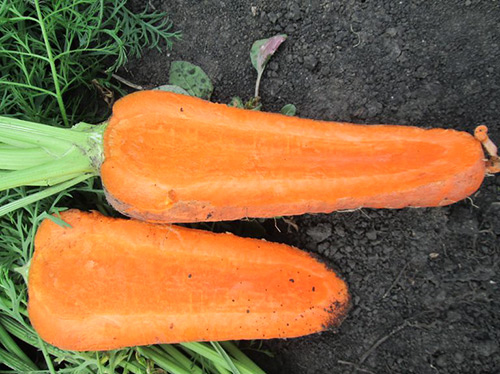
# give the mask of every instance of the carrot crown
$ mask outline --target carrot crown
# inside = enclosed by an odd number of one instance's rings
[[[94,125],[80,123],[69,129],[58,128],[37,123],[0,116],[0,191],[21,186],[44,186],[48,188],[6,205],[0,208],[0,216],[46,197],[64,190],[82,181],[98,174],[103,158],[102,138],[106,124]]]

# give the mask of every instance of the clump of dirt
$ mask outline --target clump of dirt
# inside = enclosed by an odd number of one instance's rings
[[[269,64],[260,87],[264,110],[277,112],[285,103],[294,103],[302,117],[366,123],[379,123],[452,128],[472,132],[477,124],[487,125],[494,140],[500,144],[499,110],[500,8],[495,2],[447,0],[437,2],[411,1],[270,1],[256,0],[252,2],[223,0],[198,2],[177,0],[168,2],[150,1],[152,5],[169,12],[176,29],[183,30],[184,36],[167,55],[151,51],[140,60],[129,63],[127,78],[141,85],[158,85],[166,83],[170,63],[175,60],[186,60],[202,67],[216,86],[212,100],[227,103],[232,96],[251,98],[256,76],[248,58],[252,41],[280,33],[289,35]],[[491,373],[500,371],[500,289],[499,285],[500,177],[488,177],[479,191],[470,199],[442,208],[387,210],[366,210],[295,217],[292,222],[267,220],[262,227],[266,239],[289,243],[321,256],[347,280],[353,296],[353,308],[339,330],[296,339],[266,341],[263,346],[275,354],[273,360],[257,353],[252,355],[268,373]]]

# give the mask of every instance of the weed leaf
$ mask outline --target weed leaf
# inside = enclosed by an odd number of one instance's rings
[[[153,89],[158,90],[170,92],[187,95],[190,95],[186,90],[178,86],[174,85],[163,85],[155,88]]]
[[[240,108],[244,108],[245,107],[243,102],[241,98],[236,96],[234,97],[233,97],[228,105],[229,106]]]
[[[291,104],[286,104],[281,108],[280,113],[286,115],[290,116],[294,116],[296,114],[297,110],[295,105]]]
[[[175,85],[180,87],[187,91],[190,95],[209,100],[213,91],[213,86],[208,76],[201,68],[186,61],[176,61],[171,63],[169,75],[169,81],[170,85]]]
[[[279,34],[270,38],[258,40],[253,43],[250,53],[250,56],[252,64],[259,74],[261,74],[270,58],[274,54],[278,48],[286,39],[287,35],[283,34]]]

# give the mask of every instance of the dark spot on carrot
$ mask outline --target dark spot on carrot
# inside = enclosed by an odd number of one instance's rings
[[[188,274],[188,278],[192,278],[192,274]]]
[[[312,292],[315,292],[315,287],[313,285],[312,290]]]
[[[174,324],[172,322],[169,327],[171,328],[169,329],[173,329],[174,328]]]
[[[250,313],[250,310],[248,309],[247,308],[246,313]]]
[[[184,110],[181,106],[180,111],[180,112],[184,112]]]
[[[206,219],[210,219],[212,217],[212,213],[208,213],[206,217]]]
[[[294,283],[294,279],[292,278],[291,278],[288,280],[292,283]]]

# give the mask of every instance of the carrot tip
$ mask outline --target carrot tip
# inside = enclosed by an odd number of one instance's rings
[[[328,311],[330,317],[327,321],[323,326],[323,330],[334,330],[338,328],[347,316],[349,312],[352,307],[352,302],[350,296],[349,296],[346,302],[342,303],[337,301],[333,303]]]
[[[498,148],[491,140],[488,136],[488,127],[482,125],[475,128],[474,134],[475,138],[480,141],[487,154],[489,155],[489,159],[486,162],[486,173],[489,174],[500,173],[500,159],[498,155]]]

